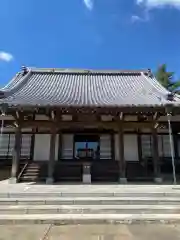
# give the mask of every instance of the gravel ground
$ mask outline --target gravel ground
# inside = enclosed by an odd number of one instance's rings
[[[10,226],[6,225],[0,225],[0,240],[120,240],[118,239],[127,240],[170,240],[168,239],[176,240],[180,239],[180,225],[165,225],[161,224],[159,225],[147,224],[134,224],[130,225],[66,225],[62,226],[42,225],[14,225]]]

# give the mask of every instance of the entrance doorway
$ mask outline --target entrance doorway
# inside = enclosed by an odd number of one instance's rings
[[[100,158],[100,139],[98,135],[90,135],[78,134],[74,136],[74,158],[76,159],[92,161]]]

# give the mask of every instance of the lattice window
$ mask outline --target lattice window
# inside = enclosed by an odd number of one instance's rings
[[[100,138],[100,158],[103,159],[111,159],[112,155],[111,157],[111,136],[109,135],[101,135]]]
[[[62,137],[62,158],[65,159],[72,159],[73,157],[73,135],[71,134],[63,134]]]
[[[30,157],[31,145],[31,138],[32,134],[22,134],[22,138],[21,149],[21,156],[23,156]]]
[[[171,155],[170,143],[169,139],[169,135],[158,135],[158,148],[159,156],[162,157],[170,157]],[[151,157],[153,156],[152,141],[152,136],[150,135],[143,135],[141,136],[142,146],[142,156],[145,157]],[[173,145],[174,147],[174,144]]]
[[[142,149],[142,156],[143,158],[148,157],[152,157],[152,136],[150,135],[141,135]]]

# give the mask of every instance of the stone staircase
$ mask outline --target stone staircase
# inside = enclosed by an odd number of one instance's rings
[[[83,162],[79,162],[70,160],[71,161],[65,160],[67,161],[61,161],[55,162],[54,173],[54,178],[55,182],[81,182],[83,181],[82,177],[83,171]],[[102,161],[97,161],[92,164],[91,169],[92,182],[118,182],[119,175],[118,168],[118,162],[111,162],[108,160],[100,160]],[[38,161],[34,162],[29,162],[29,163],[22,173],[20,177],[20,182],[45,182],[47,175],[48,162],[46,161]]]
[[[44,192],[40,191],[35,192],[36,188],[32,191],[28,191],[28,186],[26,191],[0,192],[0,224],[10,224],[14,223],[18,224],[27,223],[40,223],[63,224],[75,224],[98,223],[125,223],[148,222],[160,222],[164,223],[175,222],[180,222],[180,190],[162,191],[164,190],[153,191],[153,188],[149,189],[145,192],[144,190],[138,188],[130,190],[121,190],[121,185],[118,191],[96,191],[96,192],[88,190],[89,186],[79,187],[80,191],[76,185],[73,192],[73,186],[71,185],[68,191],[61,191],[61,185],[59,185],[59,191],[57,191],[58,186],[53,190]],[[112,188],[109,184],[108,189]],[[93,186],[94,190],[97,186]]]
[[[45,181],[47,174],[47,163],[46,165],[43,161],[42,163],[40,162],[33,162],[29,163],[22,173],[22,175],[21,175],[19,180],[21,181],[19,182],[37,182],[35,181],[41,182]]]

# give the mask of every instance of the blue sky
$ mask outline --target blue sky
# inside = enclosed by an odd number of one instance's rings
[[[0,0],[0,28],[1,32],[0,43],[0,84],[1,86],[8,82],[20,69],[22,65],[37,67],[83,68],[114,69],[121,69],[152,68],[153,70],[159,65],[163,63],[167,63],[168,69],[174,71],[180,78],[180,0],[50,0]]]

